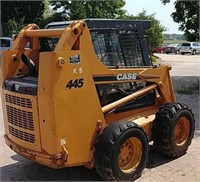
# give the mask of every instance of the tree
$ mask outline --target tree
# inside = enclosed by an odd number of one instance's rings
[[[124,16],[125,16],[126,11],[121,8],[125,5],[125,1],[123,0],[115,0],[109,1],[105,0],[99,1],[94,1],[84,0],[82,1],[52,1],[49,3],[53,6],[53,10],[55,11],[60,10],[60,13],[64,16],[66,20],[69,19],[75,19],[94,18],[120,18]]]
[[[188,41],[199,41],[199,34],[200,36],[199,27],[199,5],[200,5],[199,1],[175,1],[174,6],[175,4],[175,13],[174,11],[171,15],[174,21],[180,24],[179,29],[180,30],[184,32],[184,35]],[[171,1],[169,0],[160,0],[164,3],[163,4],[169,3]]]
[[[3,34],[9,36],[10,36],[14,33],[16,33],[25,25],[29,23],[37,23],[37,24],[41,22],[43,18],[43,14],[45,10],[45,1],[2,1],[1,4],[1,15]]]
[[[150,29],[146,32],[148,36],[148,39],[150,46],[152,49],[157,47],[161,45],[163,43],[164,39],[164,35],[163,33],[166,29],[167,28],[162,25],[161,25],[160,21],[155,18],[155,14],[147,15],[146,11],[144,9],[142,12],[137,14],[136,16],[132,15],[128,15],[125,17],[129,19],[142,20],[150,20],[152,25]]]
[[[92,18],[108,18],[112,19],[117,18],[121,18],[125,16],[126,12],[126,11],[121,8],[125,5],[125,1],[123,0],[119,0],[109,1],[103,0],[105,1],[86,1],[86,13],[87,17]]]

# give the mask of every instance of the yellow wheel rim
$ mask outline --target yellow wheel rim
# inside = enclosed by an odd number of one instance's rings
[[[121,145],[119,156],[118,159],[118,164],[121,170],[125,173],[129,173],[133,171],[139,164],[141,159],[142,153],[142,145],[139,139],[134,137],[132,137],[128,139]]]
[[[176,145],[181,146],[187,141],[189,135],[190,129],[190,124],[189,120],[185,117],[181,117],[178,121],[175,127],[174,134],[174,138]]]

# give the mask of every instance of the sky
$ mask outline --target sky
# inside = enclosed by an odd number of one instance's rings
[[[126,2],[126,4],[123,9],[125,9],[129,14],[138,15],[136,14],[145,10],[147,11],[147,15],[156,13],[155,18],[159,20],[163,26],[167,27],[167,31],[165,33],[173,34],[174,33],[179,34],[183,34],[183,32],[179,31],[178,28],[179,24],[173,21],[172,17],[170,16],[173,11],[174,13],[174,6],[173,4],[175,0],[171,0],[171,1],[169,4],[163,5],[160,0],[125,0]]]

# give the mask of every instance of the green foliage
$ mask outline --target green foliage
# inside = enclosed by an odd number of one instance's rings
[[[53,22],[65,21],[66,20],[62,13],[58,12],[59,13],[55,13],[45,17],[44,18],[41,22],[37,23],[38,24],[40,28],[44,28],[48,23]]]
[[[18,30],[22,29],[24,27],[23,23],[23,19],[20,19],[20,22],[17,22],[14,18],[12,19],[8,19],[7,22],[6,21],[3,25],[4,30],[3,28],[4,32],[8,33],[5,35],[9,36],[12,36],[12,34],[17,34],[18,32]]]
[[[105,1],[86,1],[86,14],[88,18],[109,18],[111,19],[116,18],[120,18],[124,16],[125,16],[126,11],[121,9],[125,4],[125,1],[123,0],[108,1],[104,0]]]
[[[2,17],[1,18],[2,22],[2,26],[3,34],[9,36],[10,36],[15,32],[17,32],[25,25],[32,22],[32,23],[36,23],[41,22],[43,18],[43,14],[45,9],[45,1],[2,1],[1,4],[1,13]]]
[[[159,46],[163,43],[164,39],[164,37],[163,33],[166,29],[165,27],[161,25],[160,21],[155,18],[155,14],[147,15],[146,11],[144,10],[143,12],[139,13],[135,16],[131,15],[127,15],[126,17],[127,19],[144,20],[150,20],[152,23],[152,27],[146,32],[148,36],[148,39],[150,46],[152,49]]]
[[[56,15],[60,15],[61,19],[69,20],[72,15],[72,18],[78,19],[81,18],[85,18],[86,15],[85,14],[84,6],[85,2],[83,1],[50,1],[51,6],[53,7],[53,11],[57,12],[58,10],[59,12],[60,13]]]
[[[180,24],[179,29],[180,30],[184,32],[184,35],[188,41],[199,41],[199,1],[175,1],[174,6],[175,4],[175,12],[171,13],[173,14],[171,15],[174,21]],[[169,2],[171,1],[169,0],[160,0],[165,4]]]
[[[99,1],[94,1],[85,0],[81,1],[50,1],[50,3],[53,7],[54,12],[55,11],[60,10],[61,14],[63,14],[65,19],[71,19],[71,20],[75,19],[94,18],[120,18],[125,16],[126,11],[124,10],[122,10],[122,8],[125,4],[125,1],[123,0],[113,0],[109,1],[105,0]]]
[[[165,41],[166,40],[180,41],[178,40],[182,41],[180,40],[185,41],[186,40],[184,35],[180,34],[164,34]]]
[[[164,40],[164,43],[162,44],[181,44],[188,41],[184,40]]]
[[[60,21],[77,19],[92,18],[99,18],[122,19],[127,19],[152,20],[152,28],[147,31],[151,48],[159,46],[163,41],[163,34],[162,34],[165,29],[160,23],[159,21],[155,19],[154,14],[150,15],[147,15],[145,10],[136,16],[130,15],[126,15],[126,11],[122,9],[125,4],[125,0],[110,0],[92,1],[88,0],[76,1],[58,1],[47,0],[43,1],[2,1],[2,22],[4,33],[4,35],[10,36],[14,33],[16,33],[24,26],[29,23],[37,23],[40,27],[44,27],[47,23],[55,21]]]
[[[70,5],[69,3],[69,12],[68,16],[69,14],[69,19],[73,20],[76,19],[82,19],[87,17],[85,9],[85,2],[83,1],[72,1]]]

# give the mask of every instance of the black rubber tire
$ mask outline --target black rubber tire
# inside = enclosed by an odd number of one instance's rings
[[[183,55],[186,53],[181,53]]]
[[[164,104],[157,113],[156,116],[155,120],[153,121],[152,132],[152,138],[154,142],[154,147],[159,151],[165,155],[173,157],[179,157],[185,154],[187,150],[191,143],[194,133],[195,127],[195,123],[194,116],[191,110],[185,104],[177,103],[167,103],[169,104]],[[186,139],[186,141],[179,145],[176,144],[175,139],[174,133],[175,127],[177,123],[181,117],[186,117],[189,122],[190,126],[189,129],[189,133]]]
[[[193,50],[192,55],[196,55],[196,50]]]
[[[132,122],[120,121],[121,122],[117,122],[113,123],[106,127],[100,135],[96,144],[95,148],[94,158],[95,162],[95,166],[98,173],[104,180],[111,181],[115,180],[124,181],[132,181],[140,177],[143,170],[146,166],[148,159],[149,148],[148,141],[146,135],[142,129],[136,124]],[[132,137],[136,137],[141,142],[142,148],[142,155],[139,163],[135,169],[129,173],[124,173],[120,168],[118,164],[118,159],[120,151],[120,148],[125,141]]]
[[[179,54],[180,52],[181,51],[177,50],[176,49],[175,54]]]

